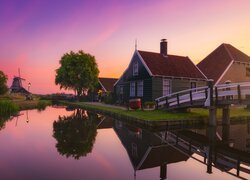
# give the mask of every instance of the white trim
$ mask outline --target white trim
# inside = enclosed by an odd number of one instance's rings
[[[139,97],[143,97],[144,93],[144,81],[143,80],[139,80],[137,81],[136,82],[136,88],[137,86],[136,92],[136,96]],[[140,92],[139,89],[140,86],[142,87],[141,92],[142,94],[138,95],[139,93],[137,92]],[[139,83],[141,83],[141,84],[139,87]]]
[[[204,73],[199,69],[197,65],[195,65],[193,61],[187,56],[187,57],[196,68],[205,78],[207,81],[208,79]]]
[[[120,77],[115,83],[113,86],[115,86],[123,76],[128,69],[131,64],[133,59],[136,54],[137,49],[136,51],[135,49],[135,52],[134,52],[132,57],[128,66]]]
[[[148,148],[144,155],[139,163],[136,168],[136,170],[139,170],[142,165],[148,156],[152,149],[151,145],[149,148],[148,146]]]
[[[207,79],[196,78],[184,77],[172,76],[158,75],[154,75],[154,77],[160,77],[174,79],[183,79],[192,80],[203,81],[207,81]]]
[[[105,87],[104,87],[100,81],[101,80],[98,80],[101,86],[104,90],[106,93],[107,91]]]
[[[129,93],[129,97],[135,97],[136,96],[136,82],[135,81],[131,81],[130,84],[129,88],[130,88],[130,93]],[[132,89],[132,84],[133,84],[133,89]],[[133,90],[133,91],[132,91]]]
[[[150,76],[154,76],[153,75],[151,71],[147,65],[146,64],[142,57],[138,51],[137,49],[135,52],[138,56],[142,63],[146,69]]]
[[[215,85],[217,85],[221,80],[226,73],[232,65],[234,61],[235,60],[232,60],[225,70],[221,75],[217,81],[216,81]]]
[[[225,43],[223,43],[224,46],[228,54],[233,61],[234,59],[231,53],[228,49]]]
[[[162,78],[162,96],[167,96],[171,94],[172,94],[172,87],[173,89],[172,84],[172,80],[167,78]],[[166,93],[166,89],[163,88],[166,87],[166,84],[164,84],[165,80],[169,81],[168,82],[168,89],[169,87],[167,94],[164,94],[165,91]]]
[[[138,76],[139,74],[138,60],[137,62],[136,60],[133,64],[132,70],[133,72],[133,76]]]
[[[125,70],[118,80],[114,83],[113,87],[116,85],[123,76],[127,70],[126,68]]]

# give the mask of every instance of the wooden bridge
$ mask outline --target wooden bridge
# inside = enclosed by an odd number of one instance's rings
[[[208,80],[208,86],[201,87],[189,89],[171,94],[166,96],[158,97],[160,98],[155,99],[156,103],[156,108],[174,109],[195,108],[195,107],[204,108],[208,108],[210,111],[210,120],[209,124],[214,125],[216,124],[215,120],[216,116],[216,108],[223,108],[223,117],[229,118],[229,105],[250,105],[250,82],[238,83],[223,84],[221,85],[213,86],[213,80]],[[228,124],[228,118],[224,123]]]

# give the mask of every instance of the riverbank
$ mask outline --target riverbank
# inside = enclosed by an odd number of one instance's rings
[[[97,113],[101,113],[115,118],[122,119],[128,122],[131,122],[136,124],[153,128],[162,127],[179,126],[183,127],[197,125],[206,125],[208,121],[209,114],[207,109],[193,109],[189,112],[169,112],[162,110],[147,111],[139,110],[133,111],[135,110],[128,110],[124,107],[108,105],[100,103],[78,102],[66,102],[62,102],[67,105],[71,105],[93,111]],[[250,110],[245,109],[241,107],[242,108],[236,107],[231,107],[231,121],[232,123],[236,122],[245,121],[250,119]],[[219,109],[217,115],[218,123],[219,124],[221,123],[222,113]]]
[[[25,96],[22,94],[6,94],[8,95],[4,95],[0,96],[0,101],[9,101],[16,105],[18,108],[18,110],[38,109],[42,110],[43,109],[47,106],[52,104],[50,100],[40,100],[40,97],[38,96],[33,96],[33,100],[26,100],[26,96]]]

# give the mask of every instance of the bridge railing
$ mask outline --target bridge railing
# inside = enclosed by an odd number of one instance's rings
[[[157,107],[157,108],[160,106],[164,106],[168,107],[179,106],[184,103],[190,103],[191,105],[196,101],[201,100],[205,100],[208,96],[208,86],[203,86],[205,87],[201,87],[189,89],[185,90],[170,94],[170,95],[163,96],[156,99],[155,99]]]
[[[189,89],[170,94],[170,95],[163,96],[156,99],[155,100],[157,107],[161,106],[165,106],[168,108],[175,107],[179,107],[184,104],[191,106],[193,106],[195,102],[199,101],[200,103],[202,100],[206,101],[208,97],[210,92],[210,90],[208,86],[203,86],[205,87],[201,87]],[[244,82],[242,83],[236,83],[224,84],[218,85],[213,87],[213,99],[212,99],[215,103],[215,105],[218,105],[220,101],[220,103],[228,103],[231,101],[238,102],[240,105],[242,102],[242,100],[246,99],[247,95],[249,95],[250,97],[250,82]]]
[[[218,85],[214,87],[214,96],[215,104],[218,104],[219,101],[223,101],[225,102],[235,100],[233,101],[238,101],[239,104],[241,104],[243,99],[244,101],[249,94],[250,96],[250,82],[244,82],[242,83],[234,83]]]

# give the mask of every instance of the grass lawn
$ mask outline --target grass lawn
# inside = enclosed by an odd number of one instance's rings
[[[208,119],[208,115],[209,115],[208,109],[196,108],[190,110],[192,111],[188,112],[169,112],[162,110],[147,111],[139,110],[125,110],[117,108],[108,107],[104,106],[89,104],[82,102],[72,102],[74,103],[69,102],[69,104],[73,104],[78,105],[84,108],[85,107],[89,108],[102,110],[107,111],[109,111],[120,114],[145,120],[153,121],[166,120],[191,120],[203,118],[204,119]],[[230,110],[230,117],[246,117],[246,116],[250,117],[250,110],[245,109],[241,107],[242,108],[236,107],[231,107]],[[222,114],[222,110],[218,108],[217,113],[217,118],[221,120]]]
[[[122,109],[103,106],[90,104],[82,102],[76,102],[72,103],[69,104],[72,104],[79,105],[79,106],[93,109],[97,109],[101,110],[108,111],[137,118],[145,120],[155,121],[162,120],[192,120],[201,118],[206,119],[208,119],[208,109],[202,109],[196,108],[198,109],[193,109],[192,108],[190,112],[169,112],[162,110],[147,111],[139,110],[124,110]],[[250,118],[250,110],[248,110],[241,108],[231,108],[231,117],[236,117],[249,116]],[[218,109],[217,114],[219,120],[222,116],[222,111]]]

